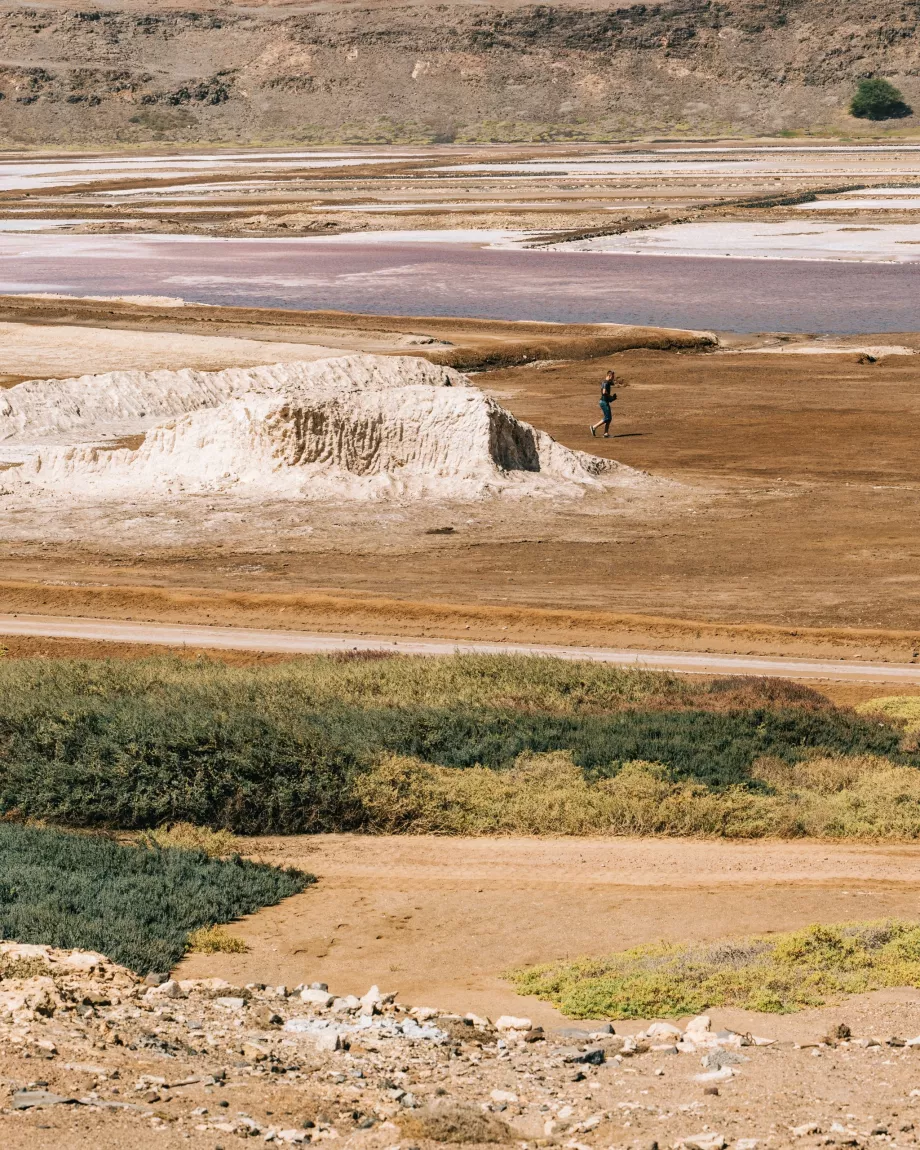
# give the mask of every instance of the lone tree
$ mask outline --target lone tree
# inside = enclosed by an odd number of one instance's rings
[[[853,116],[876,121],[902,117],[910,115],[912,110],[904,100],[901,92],[886,79],[877,78],[861,80],[850,104],[850,111]]]

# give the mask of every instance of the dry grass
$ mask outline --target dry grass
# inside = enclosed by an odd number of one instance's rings
[[[889,696],[872,699],[860,704],[854,708],[859,713],[865,715],[879,715],[902,722],[905,730],[908,734],[915,734],[920,733],[920,696]]]
[[[766,785],[764,793],[737,786],[715,791],[695,782],[675,781],[663,765],[644,762],[627,762],[615,777],[593,782],[573,763],[568,751],[549,754],[521,756],[510,771],[444,768],[407,757],[388,756],[372,770],[356,779],[356,788],[374,832],[432,834],[592,834],[698,836],[738,838],[785,837],[899,841],[920,839],[920,771],[871,756],[816,757],[792,766],[779,760],[760,759],[752,773]]]
[[[244,953],[248,951],[248,946],[243,940],[231,934],[224,927],[215,925],[198,928],[189,934],[188,941],[188,952],[193,953],[207,954],[222,953]]]
[[[506,1143],[515,1139],[512,1130],[503,1120],[474,1106],[448,1102],[442,1102],[401,1115],[397,1120],[404,1138],[429,1140],[442,1143],[463,1144],[477,1144]]]
[[[799,931],[687,946],[662,944],[642,946],[597,959],[587,958],[512,972],[508,975],[520,994],[533,994],[553,1003],[569,1016],[583,1018],[651,1018],[695,1014],[708,1008],[729,1006],[780,1013],[818,1006],[844,995],[888,987],[920,985],[920,924],[889,921],[841,924],[836,926],[814,925]]]
[[[163,827],[157,828],[148,832],[143,836],[145,841],[162,848],[174,848],[200,851],[211,857],[219,858],[239,853],[239,842],[235,835],[226,830],[212,830],[186,822],[180,822]]]

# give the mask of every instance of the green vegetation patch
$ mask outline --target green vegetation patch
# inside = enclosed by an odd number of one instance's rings
[[[919,751],[899,716],[837,708],[814,690],[780,680],[682,680],[675,676],[541,658],[464,656],[435,659],[398,657],[314,658],[269,667],[237,668],[204,660],[155,659],[132,662],[0,661],[0,815],[75,827],[145,829],[160,846],[196,847],[216,855],[232,847],[232,837],[204,837],[199,827],[244,834],[382,830],[452,833],[818,834],[829,837],[920,837]],[[867,791],[862,779],[871,775],[875,791]]]
[[[850,112],[854,117],[878,121],[905,117],[912,114],[912,110],[906,103],[900,90],[884,78],[871,78],[861,80],[851,101]]]
[[[189,934],[199,928],[234,919],[299,892],[315,879],[306,873],[283,870],[237,858],[223,862],[198,851],[123,846],[103,838],[11,824],[0,824],[0,938],[23,942],[95,950],[140,973],[170,970],[186,950]]]
[[[714,944],[683,946],[662,944],[642,946],[597,959],[587,958],[512,972],[509,977],[519,994],[539,996],[573,1018],[610,1019],[676,1017],[724,1006],[779,1013],[820,1006],[843,995],[896,986],[920,986],[920,924],[893,920],[812,926],[794,932],[744,938]]]

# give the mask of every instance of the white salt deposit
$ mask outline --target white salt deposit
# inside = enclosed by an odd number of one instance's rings
[[[25,383],[0,395],[0,453],[21,463],[2,476],[11,493],[61,495],[92,499],[157,499],[205,493],[269,499],[478,498],[499,493],[570,497],[614,484],[638,488],[656,483],[643,473],[561,446],[547,434],[522,423],[456,371],[412,357],[355,356],[219,372],[119,372],[70,380]],[[101,444],[101,436],[115,433],[144,437],[131,445]]]

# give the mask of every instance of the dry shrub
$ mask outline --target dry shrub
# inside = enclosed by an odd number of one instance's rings
[[[738,786],[716,791],[696,782],[675,781],[661,763],[627,762],[613,778],[592,782],[573,762],[568,751],[520,756],[511,770],[441,767],[408,757],[389,756],[356,780],[357,793],[368,816],[370,830],[380,833],[455,834],[657,835],[744,838],[808,836],[827,839],[910,840],[920,838],[920,773],[915,768],[898,766],[878,756],[821,756],[793,765],[767,758],[756,761],[752,774],[775,792],[764,793]]]
[[[519,756],[513,768],[504,772],[478,767],[463,769],[440,767],[411,758],[392,756],[382,760],[373,771],[359,777],[355,785],[374,831],[384,833],[482,834],[723,834],[755,797],[737,787],[721,794],[694,783],[672,781],[660,763],[627,762],[614,778],[593,782],[573,762],[569,751]]]
[[[446,1143],[506,1143],[514,1140],[514,1134],[508,1125],[493,1114],[485,1112],[473,1106],[447,1102],[415,1110],[401,1116],[397,1119],[403,1138],[424,1139]]]
[[[887,987],[920,985],[920,926],[914,922],[892,920],[811,926],[792,932],[686,945],[651,944],[597,958],[582,958],[511,972],[509,976],[519,994],[534,994],[554,1004],[567,1015],[580,1018],[650,1018],[697,1014],[711,1007],[731,1007],[781,1013],[819,1006],[842,995]]]
[[[916,750],[920,731],[920,696],[888,696],[867,701],[854,708],[861,715],[877,715],[901,723],[907,737],[904,744],[906,750]]]
[[[235,835],[226,830],[213,830],[186,822],[179,822],[168,826],[157,828],[147,833],[144,837],[146,841],[159,847],[201,851],[211,857],[222,857],[240,853],[238,841]]]
[[[248,946],[243,940],[229,933],[224,927],[215,925],[198,928],[189,934],[188,941],[188,952],[205,954],[224,953],[244,953],[248,951]]]

